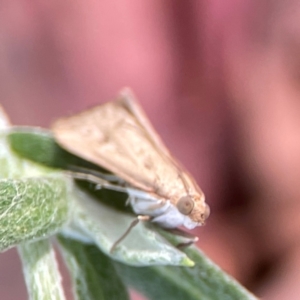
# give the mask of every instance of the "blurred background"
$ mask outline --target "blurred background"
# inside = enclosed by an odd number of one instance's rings
[[[199,245],[212,259],[249,289],[266,300],[299,299],[300,261],[300,201],[300,7],[299,1],[239,0],[180,1],[172,0],[146,0],[108,1],[94,0],[60,1],[9,0],[0,2],[0,101],[14,124],[48,127],[55,118],[113,99],[122,87],[129,86],[133,89],[152,122],[171,151],[190,171],[204,191],[212,213],[205,227],[198,229]],[[7,300],[27,300],[19,259],[14,249],[0,255],[0,298]]]

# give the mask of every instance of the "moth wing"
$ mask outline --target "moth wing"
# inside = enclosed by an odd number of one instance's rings
[[[136,118],[137,122],[139,122],[140,126],[144,128],[144,134],[148,136],[147,137],[152,143],[154,147],[156,147],[158,152],[162,154],[171,158],[171,155],[168,149],[163,142],[158,134],[153,127],[145,113],[139,104],[131,90],[128,88],[124,88],[120,93],[119,101],[124,105],[131,114]]]
[[[186,190],[186,186],[178,172],[178,166],[174,163],[169,152],[154,129],[141,108],[128,90],[122,92],[119,98],[115,101],[106,103],[72,116],[60,119],[55,122],[52,127],[56,140],[62,147],[71,152],[108,170],[122,178],[132,185],[143,190],[154,193],[162,197],[170,198],[178,193],[182,194]]]

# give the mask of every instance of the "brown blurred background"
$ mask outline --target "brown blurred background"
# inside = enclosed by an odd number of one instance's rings
[[[266,299],[299,299],[300,241],[300,100],[300,1],[236,0],[183,1],[169,0],[143,0],[112,1],[90,0],[64,1],[0,0],[0,101],[14,124],[48,126],[57,117],[75,112],[92,105],[112,99],[123,86],[130,86],[134,90],[154,125],[172,152],[185,164],[205,192],[212,213],[206,227],[198,230],[199,246],[215,261],[252,291]],[[0,300],[27,299],[19,262],[14,249],[0,255]]]

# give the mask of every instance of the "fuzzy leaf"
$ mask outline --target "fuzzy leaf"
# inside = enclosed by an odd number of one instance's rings
[[[191,257],[196,265],[192,268],[165,266],[156,266],[135,268],[127,265],[114,262],[117,269],[126,283],[147,297],[151,300],[161,299],[186,300],[250,300],[258,300],[254,295],[249,292],[236,281],[222,270],[210,260],[199,250],[195,247],[191,247],[185,251]]]
[[[15,179],[4,179],[0,180],[0,222],[1,226],[0,239],[0,250],[3,251],[23,241],[32,240],[52,235],[58,231],[70,218],[70,196],[71,182],[67,178],[60,176],[55,177],[26,178],[17,180]]]
[[[0,136],[0,162],[1,166],[0,173],[0,178],[7,178],[0,180],[0,220],[1,224],[0,239],[0,250],[3,251],[23,241],[49,236],[55,233],[69,220],[70,216],[69,212],[71,200],[70,195],[72,188],[72,181],[54,170],[32,162],[23,159],[15,155],[11,150],[6,140],[7,132],[3,130]],[[35,155],[35,150],[33,147],[30,152]],[[26,139],[22,142],[26,145]]]
[[[104,255],[96,246],[82,244],[79,242],[61,236],[59,240],[68,256],[69,254],[73,265],[70,269],[79,283],[77,283],[77,288],[86,291],[85,295],[89,295],[87,290],[92,289],[93,294],[100,298],[88,297],[84,299],[108,299],[103,297],[108,293],[105,289],[111,282],[116,286],[118,291],[120,285],[119,276],[129,285],[144,295],[150,300],[164,299],[181,300],[224,300],[257,300],[257,298],[249,292],[212,262],[200,251],[194,247],[187,250],[196,263],[195,267],[191,268],[184,267],[158,266],[136,267],[117,262]],[[98,278],[95,276],[100,276],[98,289],[92,282]],[[123,299],[120,294],[118,299]],[[87,287],[90,282],[91,286]]]
[[[40,241],[21,244],[18,248],[23,266],[23,271],[30,300],[64,300],[65,298],[61,282],[61,277],[59,272],[54,250],[48,240],[42,240]]]

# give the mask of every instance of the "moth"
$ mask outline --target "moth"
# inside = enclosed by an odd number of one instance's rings
[[[74,171],[72,175],[76,178],[93,181],[101,187],[124,192],[128,194],[128,200],[133,210],[138,216],[126,231],[113,246],[111,251],[123,240],[134,226],[141,220],[147,220],[158,224],[163,228],[176,231],[178,227],[182,226],[188,229],[193,229],[204,224],[210,212],[203,193],[192,177],[185,169],[171,154],[158,135],[130,90],[124,89],[115,101],[102,104],[72,116],[59,119],[51,126],[57,143],[68,151],[108,170],[126,184],[116,184],[94,174],[86,174]]]

